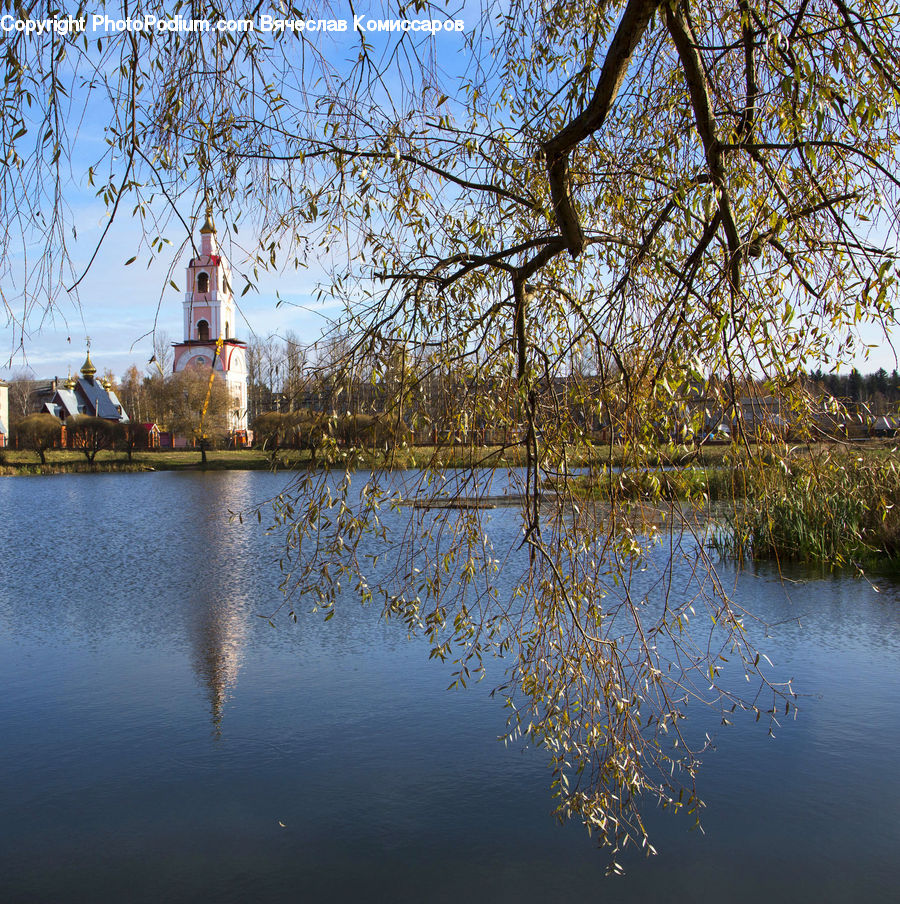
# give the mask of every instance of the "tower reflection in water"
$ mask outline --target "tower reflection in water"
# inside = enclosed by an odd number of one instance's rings
[[[192,666],[199,682],[206,690],[209,700],[209,711],[216,736],[221,737],[225,706],[237,682],[250,621],[254,616],[247,584],[249,579],[248,568],[251,552],[247,526],[229,518],[230,513],[248,508],[252,503],[249,485],[250,472],[224,472],[207,474],[208,480],[198,482],[210,492],[198,491],[195,482],[189,488],[190,498],[184,500],[194,524],[196,543],[193,554],[200,560],[193,580],[185,584],[192,589],[190,604],[185,608],[186,630],[190,645]]]

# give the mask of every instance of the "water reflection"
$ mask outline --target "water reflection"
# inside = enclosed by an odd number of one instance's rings
[[[201,584],[183,609],[186,632],[190,639],[192,664],[198,680],[208,693],[211,719],[217,736],[221,736],[223,713],[230,692],[236,684],[244,653],[250,604],[248,590],[242,586],[249,543],[246,532],[229,517],[229,513],[247,509],[252,503],[247,472],[235,472],[235,479],[224,482],[214,480],[212,487],[198,496],[187,515],[193,522],[191,556],[195,562],[195,569],[204,576]],[[173,576],[173,585],[185,584],[184,577]]]
[[[715,713],[690,709],[692,731],[712,733],[718,746],[701,771],[707,836],[687,832],[688,820],[647,813],[661,857],[648,861],[635,854],[624,881],[603,882],[604,860],[578,825],[555,826],[544,753],[497,744],[506,715],[486,683],[448,694],[449,670],[429,660],[426,645],[406,642],[405,630],[348,599],[327,625],[317,616],[271,628],[258,615],[278,608],[278,543],[253,524],[232,524],[226,515],[278,492],[284,478],[265,473],[219,474],[94,475],[0,480],[0,872],[5,901],[255,902],[318,901],[446,901],[473,897],[498,903],[600,898],[628,902],[714,897],[731,902],[893,900],[900,874],[895,855],[900,842],[900,779],[892,766],[900,740],[895,704],[900,695],[900,595],[885,581],[878,595],[864,582],[832,577],[784,586],[767,568],[720,574],[772,629],[765,645],[780,675],[805,694],[800,716],[771,739],[749,718],[724,729]],[[522,526],[516,509],[498,508],[483,515],[493,537],[515,542]]]
[[[220,734],[224,708],[230,691],[236,684],[243,656],[242,647],[246,635],[245,614],[239,604],[216,596],[214,591],[208,596],[197,598],[191,601],[192,618],[188,628],[191,638],[193,667],[199,681],[207,690],[210,702],[210,712],[214,729]]]
[[[215,733],[220,736],[225,705],[238,680],[250,620],[251,550],[249,527],[234,521],[234,514],[249,509],[257,500],[253,498],[250,472],[201,473],[184,484],[179,513],[185,541],[174,570],[168,574],[168,596],[173,597],[173,610],[184,619],[184,632],[189,641],[193,671],[209,698],[209,711]],[[181,588],[191,588],[184,603],[180,603]]]
[[[279,599],[269,564],[274,554],[249,525],[233,524],[228,514],[247,509],[257,501],[249,472],[199,474],[151,474],[122,479],[122,475],[70,475],[65,477],[8,479],[0,482],[0,629],[10,636],[52,643],[57,637],[98,650],[109,643],[188,650],[193,673],[207,696],[213,727],[220,731],[225,704],[239,675],[249,628],[259,610]]]

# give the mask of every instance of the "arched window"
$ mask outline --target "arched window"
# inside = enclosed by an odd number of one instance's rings
[[[200,293],[207,293],[209,290],[209,274],[205,272],[201,272],[197,278],[197,291]]]
[[[225,326],[225,337],[226,339],[230,339],[231,337],[229,321],[226,321]]]
[[[209,341],[209,323],[205,320],[200,320],[197,325],[198,340],[202,341]]]

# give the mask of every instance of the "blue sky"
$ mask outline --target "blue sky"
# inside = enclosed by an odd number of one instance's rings
[[[125,203],[77,295],[64,298],[59,307],[40,325],[33,321],[20,349],[20,335],[11,324],[0,325],[0,377],[9,377],[26,366],[39,377],[61,376],[78,369],[84,360],[86,336],[91,336],[92,357],[100,372],[110,369],[119,377],[133,363],[143,371],[152,353],[152,331],[156,328],[178,342],[182,337],[182,307],[185,267],[190,251],[177,252],[186,235],[173,220],[163,233],[174,243],[149,265],[146,250],[128,267],[125,263],[141,245],[142,223],[130,217]],[[261,274],[256,290],[237,298],[243,317],[237,324],[237,338],[278,336],[291,331],[310,344],[320,336],[329,319],[340,314],[340,307],[316,301],[315,288],[324,275],[314,259],[307,270]],[[103,112],[92,112],[95,129],[82,129],[80,157],[72,161],[73,178],[68,200],[79,239],[70,246],[78,272],[84,268],[106,223],[107,209],[88,187],[84,175],[93,155],[101,148]],[[861,335],[863,343],[871,346],[866,359],[862,345],[854,363],[865,372],[897,366],[895,354],[876,328],[865,328]],[[466,56],[459,53],[461,36],[452,34],[435,37],[434,46],[439,65],[449,73],[458,72]],[[233,264],[235,292],[239,296],[244,283],[239,274],[250,267],[244,250],[226,245],[223,250]],[[332,16],[353,20],[350,8],[337,3]],[[179,208],[180,215],[190,222],[191,210]],[[463,5],[448,14],[466,17]],[[196,199],[185,199],[183,204],[200,206]],[[178,292],[169,285],[170,277],[179,286]],[[242,230],[241,238],[250,241]]]
[[[128,216],[129,204],[124,201],[97,257],[75,294],[64,294],[60,303],[41,324],[32,316],[24,336],[12,323],[0,324],[0,378],[9,377],[27,367],[39,377],[61,376],[80,367],[85,357],[86,337],[90,335],[92,359],[101,372],[110,369],[119,377],[133,363],[143,371],[152,353],[154,328],[166,332],[173,342],[183,338],[182,306],[185,268],[190,250],[177,251],[187,235],[171,217],[162,234],[172,241],[171,250],[162,251],[152,263],[146,251],[139,253],[143,223]],[[255,289],[241,296],[244,283],[239,274],[251,267],[245,250],[225,244],[223,250],[233,266],[235,294],[243,317],[237,322],[237,338],[278,336],[289,330],[310,344],[319,338],[331,319],[341,313],[339,305],[317,302],[315,289],[325,275],[314,259],[306,270],[261,273]],[[67,188],[67,201],[78,238],[68,243],[79,274],[92,255],[109,216],[106,207],[87,184],[86,171],[104,153],[103,128],[111,113],[104,105],[89,104],[87,108],[73,95],[71,121],[81,120],[77,148],[71,161],[72,181]],[[450,69],[460,70],[459,48],[464,36],[454,33],[435,36],[433,48]],[[335,4],[323,15],[352,22],[354,12],[384,16],[382,3]],[[340,38],[332,33],[322,38],[322,45],[336,61],[358,37],[350,31]],[[189,205],[202,206],[198,199],[184,198],[178,213],[190,223]],[[463,4],[453,3],[444,15],[448,18],[461,17]],[[384,42],[385,35],[366,35],[374,46]],[[103,37],[103,32],[91,32],[89,8],[87,33],[90,38]],[[15,295],[14,286],[3,285],[6,296]],[[128,267],[124,264],[138,252],[138,259]],[[240,238],[251,244],[252,239],[242,230]],[[199,222],[195,222],[195,241],[199,242]],[[178,292],[169,285],[170,277],[180,287]]]
[[[78,292],[78,299],[64,300],[47,321],[26,335],[24,351],[19,348],[19,333],[8,324],[0,328],[0,377],[8,377],[25,366],[40,377],[65,376],[68,370],[77,371],[85,359],[85,338],[90,335],[92,359],[100,372],[110,369],[119,377],[133,362],[143,371],[153,352],[152,332],[154,325],[175,341],[182,340],[184,275],[190,248],[179,253],[175,241],[185,238],[173,226],[166,232],[174,243],[149,264],[146,252],[129,266],[124,265],[135,253],[141,239],[141,222],[120,213]],[[237,300],[243,316],[237,323],[237,339],[264,338],[291,330],[310,344],[318,338],[327,319],[340,313],[339,307],[315,301],[314,290],[322,271],[312,269],[261,274],[257,291],[251,291]],[[76,222],[79,235],[76,258],[83,268],[89,258],[105,221],[105,206],[98,202],[79,209]],[[238,274],[248,266],[246,253],[226,246],[223,250],[232,264],[237,295],[245,284]],[[195,241],[199,244],[199,223],[195,224]],[[169,283],[170,277],[180,287],[177,293]],[[276,308],[279,297],[286,302]]]

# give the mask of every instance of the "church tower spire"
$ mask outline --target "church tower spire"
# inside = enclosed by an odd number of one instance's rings
[[[218,253],[217,232],[213,219],[212,206],[211,201],[207,193],[205,222],[200,230],[201,240],[201,254],[206,255],[214,255]]]
[[[236,314],[236,307],[232,291],[230,266],[219,250],[217,233],[213,218],[211,197],[207,193],[204,224],[200,228],[200,254],[188,262],[183,306],[184,324],[184,340],[175,345],[174,371],[178,372],[189,366],[212,367],[225,379],[235,404],[228,423],[232,433],[246,436],[248,430],[246,344],[234,338]],[[216,343],[220,338],[224,341],[220,353],[216,355]]]

